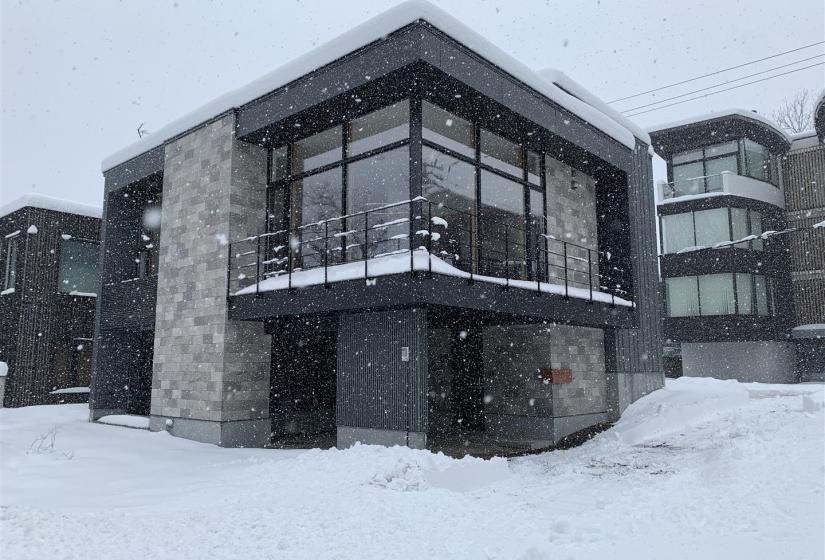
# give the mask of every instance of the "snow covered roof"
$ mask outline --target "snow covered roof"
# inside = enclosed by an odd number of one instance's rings
[[[816,130],[810,130],[804,132],[791,134],[792,143],[791,146],[791,150],[798,150],[818,146],[819,142]]]
[[[35,207],[55,211],[86,216],[96,218],[101,218],[102,212],[102,208],[81,203],[61,199],[35,193],[28,193],[0,207],[0,216],[4,216],[25,207]]]
[[[230,92],[162,127],[150,135],[104,159],[102,163],[102,171],[108,170],[164,143],[174,137],[230,110],[246,104],[386,36],[390,33],[416,21],[423,20],[440,30],[495,65],[631,149],[635,148],[636,137],[650,145],[649,136],[563,74],[554,71],[544,77],[497,47],[480,34],[437,7],[423,0],[410,0],[396,6],[248,84]]]
[[[789,145],[792,140],[791,136],[783,129],[767,118],[753,111],[737,108],[722,110],[657,125],[647,128],[648,133],[653,133],[712,120],[735,116],[749,119],[767,127],[774,132],[784,138]]]

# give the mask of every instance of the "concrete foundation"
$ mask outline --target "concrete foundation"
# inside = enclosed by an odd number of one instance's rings
[[[426,448],[426,434],[422,432],[412,432],[341,426],[337,427],[337,448],[347,448],[359,443],[373,445],[393,446],[397,445],[402,446],[406,446],[415,449],[422,449]]]
[[[796,381],[795,366],[796,359],[793,344],[775,341],[746,341],[741,342],[683,343],[681,347],[682,353],[683,375],[694,377],[712,377],[720,379],[734,379],[745,382],[780,383],[791,383]]]
[[[258,420],[245,420],[222,422],[210,421],[182,418],[172,418],[153,415],[150,419],[149,430],[154,431],[168,431],[171,435],[205,443],[209,443],[226,447],[262,447],[270,442],[270,423],[268,419]]]

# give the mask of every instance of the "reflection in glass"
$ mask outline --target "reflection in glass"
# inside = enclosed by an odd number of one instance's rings
[[[60,241],[60,256],[58,278],[58,291],[65,293],[75,292],[86,293],[96,293],[98,289],[98,268],[99,246],[95,243],[71,239]]]
[[[472,123],[424,100],[422,107],[423,138],[438,144],[463,155],[470,157],[475,157],[474,127]]]
[[[271,174],[270,181],[276,181],[286,178],[289,174],[288,147],[285,145],[272,150],[271,161]]]
[[[342,174],[340,166],[305,178],[292,183],[293,200],[292,204],[294,224],[305,226],[298,230],[298,240],[301,249],[297,251],[301,258],[301,266],[307,268],[323,264],[324,242],[324,225],[318,222],[342,216]],[[341,224],[338,220],[330,221],[327,227],[330,234],[340,231]],[[335,262],[340,252],[330,253],[329,262]]]
[[[663,244],[663,251],[665,254],[670,253],[674,253],[687,248],[695,246],[693,219],[692,212],[661,216],[661,221]]]
[[[728,208],[717,208],[715,209],[699,211],[694,213],[696,237],[696,245],[703,247],[712,247],[717,243],[730,241],[730,233],[728,221]]]
[[[673,173],[675,196],[679,196],[697,194],[704,192],[704,179],[703,181],[704,171],[703,164],[700,160],[699,162],[674,166]]]
[[[748,213],[747,209],[737,208],[730,208],[731,216],[732,240],[742,239],[749,235],[748,228]],[[743,248],[749,248],[749,243],[747,242],[735,244],[736,247]]]
[[[372,112],[362,117],[352,120],[349,124],[349,137],[348,156],[360,154],[409,137],[409,103],[407,99],[397,103]]]
[[[493,275],[508,275],[512,278],[519,278],[523,276],[525,255],[524,224],[524,187],[520,184],[490,172],[481,170],[481,183],[480,230],[482,241],[481,256],[485,273]]]
[[[347,214],[352,214],[375,209],[391,204],[409,200],[409,148],[402,147],[355,162],[348,166]],[[347,220],[347,230],[364,230],[365,223],[369,226],[368,244],[370,257],[409,249],[409,206],[404,204],[370,213],[366,222],[364,216],[358,216]],[[355,260],[363,258],[363,246],[365,239],[363,232],[347,234],[346,239],[348,259]]]
[[[297,174],[342,160],[342,148],[341,127],[337,126],[293,143],[292,173]]]
[[[521,146],[504,138],[486,130],[482,129],[480,133],[481,149],[481,162],[488,165],[515,176],[521,179],[523,175],[523,163]]]
[[[735,314],[733,283],[733,278],[731,274],[713,274],[699,276],[699,289],[701,305],[701,315],[706,316]]]
[[[736,273],[736,288],[738,308],[738,313],[745,315],[753,313],[753,296],[752,277],[750,274]]]
[[[666,293],[668,309],[668,316],[673,317],[697,316],[699,313],[699,306],[697,280],[695,276],[689,276],[685,277],[675,277],[666,279]]]
[[[433,241],[434,252],[455,266],[469,271],[471,267],[473,249],[470,232],[476,229],[477,225],[472,223],[472,215],[475,211],[475,166],[461,161],[448,155],[425,146],[423,150],[423,196],[432,203],[433,215],[441,218],[447,223],[432,224],[433,230],[439,234],[439,239]]]

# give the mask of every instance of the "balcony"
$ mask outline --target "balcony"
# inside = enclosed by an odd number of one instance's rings
[[[343,294],[359,298],[381,278],[381,286],[395,285],[397,292],[388,294],[382,304],[411,303],[412,293],[437,298],[436,291],[446,289],[439,304],[447,305],[446,300],[459,299],[493,310],[500,297],[489,297],[490,289],[511,292],[524,301],[523,294],[560,296],[563,300],[604,304],[610,308],[633,308],[630,270],[608,251],[598,251],[560,240],[531,228],[495,220],[486,215],[457,210],[419,198],[290,229],[257,235],[231,243],[229,248],[228,297],[235,301],[250,297],[259,299],[273,296],[278,293],[300,294],[316,287],[323,289],[306,305],[319,312],[323,306],[318,301],[335,299],[335,305],[341,307]],[[477,287],[476,296],[456,295],[455,288],[458,284]],[[432,287],[421,287],[417,282],[422,279],[431,281]],[[331,298],[323,293],[337,291],[337,295]]]
[[[657,198],[661,203],[672,203],[718,195],[729,195],[753,199],[770,204],[784,209],[784,197],[781,189],[769,183],[752,178],[726,171],[715,175],[701,176],[673,182],[660,182],[657,186]]]

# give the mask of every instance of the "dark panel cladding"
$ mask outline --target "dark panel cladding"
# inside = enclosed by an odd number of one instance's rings
[[[638,143],[634,155],[634,170],[629,179],[629,208],[635,295],[639,318],[639,329],[618,329],[616,335],[617,371],[621,373],[659,373],[663,372],[662,359],[662,301],[658,279],[655,210],[655,204],[652,184],[650,156],[646,145]]]
[[[337,426],[343,426],[410,432],[425,432],[427,425],[427,362],[426,311],[421,308],[378,312],[371,312],[342,316],[338,333],[337,380]],[[404,348],[408,348],[407,361],[403,359]]]
[[[0,296],[0,317],[3,327],[0,336],[0,359],[8,363],[9,369],[4,401],[10,407],[61,402],[61,397],[49,394],[52,390],[89,385],[86,353],[90,352],[90,343],[94,332],[95,298],[87,294],[79,295],[60,291],[59,280],[62,241],[71,239],[96,242],[99,236],[100,219],[28,206],[0,218],[0,242],[16,231],[17,249],[16,275],[12,292]],[[6,243],[1,243],[0,270],[6,270]]]
[[[126,186],[141,180],[153,174],[163,171],[165,148],[161,145],[135,157],[130,160],[105,171],[105,193],[118,190]]]

